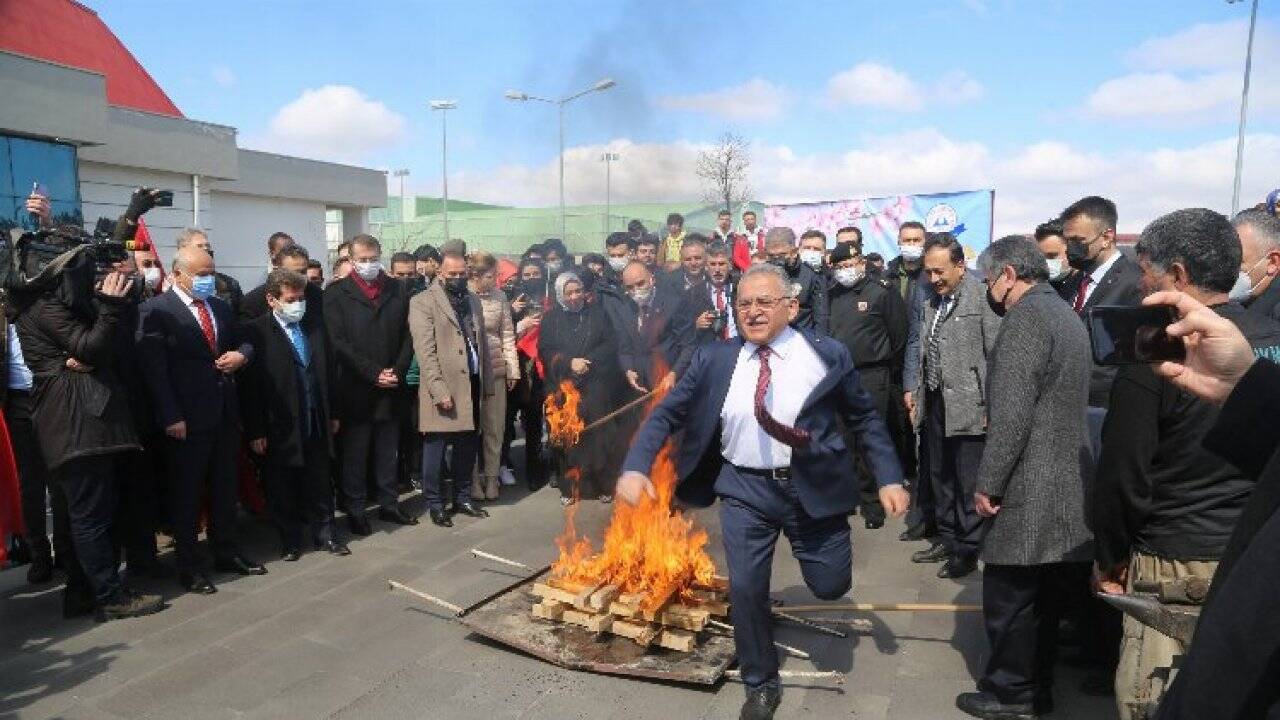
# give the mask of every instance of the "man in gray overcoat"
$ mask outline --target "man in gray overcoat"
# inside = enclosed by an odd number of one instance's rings
[[[975,507],[990,523],[982,550],[984,619],[992,653],[975,692],[958,696],[957,707],[978,718],[1033,718],[1052,710],[1052,672],[1061,601],[1089,580],[1093,536],[1085,520],[1086,499],[1093,468],[1086,418],[1091,361],[1087,332],[1049,283],[1047,265],[1034,242],[1024,237],[1006,237],[994,242],[979,258],[979,271],[987,278],[987,302],[1004,319],[988,361],[987,434],[978,477]]]
[[[999,329],[999,317],[986,305],[982,282],[967,269],[963,246],[949,233],[930,233],[924,244],[923,277],[930,285],[933,294],[924,305],[920,329],[906,351],[917,360],[904,369],[905,402],[920,427],[921,447],[920,476],[932,483],[938,537],[929,548],[912,554],[913,562],[946,562],[936,575],[941,578],[959,578],[974,572],[986,524],[976,512],[972,500],[986,429],[985,390],[988,358]]]

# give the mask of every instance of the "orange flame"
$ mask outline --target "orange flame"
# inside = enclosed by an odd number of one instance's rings
[[[548,441],[555,446],[563,448],[571,447],[577,444],[585,425],[578,411],[582,395],[570,380],[562,380],[559,389],[559,396],[564,399],[557,403],[557,393],[549,393],[544,403],[544,413],[549,429]]]
[[[596,552],[589,538],[578,535],[575,524],[577,502],[566,507],[565,530],[557,540],[559,557],[552,567],[553,576],[581,584],[616,584],[625,593],[646,594],[645,610],[656,610],[667,598],[682,596],[696,584],[705,586],[714,583],[716,568],[706,550],[708,535],[672,507],[678,476],[671,454],[673,446],[669,442],[659,454],[650,472],[656,497],[643,496],[637,505],[615,503],[610,524],[605,533],[600,551]],[[557,408],[556,420],[552,421],[551,404],[548,400],[548,422],[555,434],[557,421],[561,428],[576,427],[579,434],[583,426],[580,418],[564,416],[571,413],[576,417],[577,397],[566,393],[566,402]],[[577,499],[577,473],[576,469],[568,471],[566,479],[574,482],[574,495]]]

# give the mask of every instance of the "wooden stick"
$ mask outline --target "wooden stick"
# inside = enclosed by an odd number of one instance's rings
[[[803,618],[775,609],[772,613],[775,617],[789,621],[820,633],[842,638],[848,638],[847,633],[820,625],[811,620]]]
[[[845,674],[837,671],[798,671],[778,670],[778,676],[782,679],[831,679],[836,680],[837,684],[844,684],[845,678]],[[730,680],[741,681],[741,671],[735,669],[725,670],[725,677]]]
[[[791,656],[803,659],[809,659],[810,655],[806,652],[797,648],[780,643],[775,641],[773,644]],[[732,625],[715,620],[709,619],[706,625],[722,630],[731,631],[734,629]]]
[[[821,612],[943,612],[951,613],[974,612],[982,612],[982,605],[939,603],[850,603],[848,604],[813,605],[781,606],[782,611],[794,613]]]
[[[525,569],[531,569],[528,565],[473,548],[469,552],[474,556],[480,558],[489,560],[514,567]]]
[[[659,391],[653,390],[627,403],[613,411],[585,426],[579,434],[580,436],[593,429],[639,405],[655,396]]]
[[[874,625],[872,620],[864,618],[859,618],[853,619],[849,618],[815,617],[811,621],[837,625],[841,625],[849,627],[859,631],[870,632],[874,631]]]
[[[401,590],[415,596],[445,608],[455,613],[461,613],[464,609],[462,607],[415,589],[404,584],[393,580],[388,579],[387,581],[390,588]]]

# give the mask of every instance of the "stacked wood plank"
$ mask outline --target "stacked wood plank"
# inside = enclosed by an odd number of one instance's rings
[[[580,626],[592,632],[612,634],[632,640],[642,647],[654,646],[680,652],[691,652],[696,646],[698,633],[705,630],[713,617],[724,618],[728,614],[727,579],[716,577],[712,583],[691,589],[682,603],[674,592],[665,597],[652,597],[648,595],[623,593],[617,585],[585,585],[554,578],[532,584],[530,592],[537,599],[532,606],[532,615],[537,618]]]

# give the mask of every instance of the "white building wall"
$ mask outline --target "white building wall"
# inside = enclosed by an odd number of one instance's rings
[[[266,239],[277,230],[287,233],[315,259],[326,262],[326,205],[319,202],[273,198],[215,191],[211,195],[216,226],[210,236],[215,251],[218,270],[237,278],[246,292],[264,282],[269,262],[266,246]]]
[[[143,186],[174,191],[174,207],[153,209],[144,218],[166,264],[171,261],[176,236],[183,229],[193,225],[193,201],[192,180],[190,175],[123,167],[81,160],[79,166],[80,189],[83,214],[86,228],[92,230],[99,217],[107,217],[114,220],[125,212],[130,198],[135,189]],[[214,216],[209,212],[209,194],[207,190],[201,190],[201,225],[206,229],[212,229]]]

